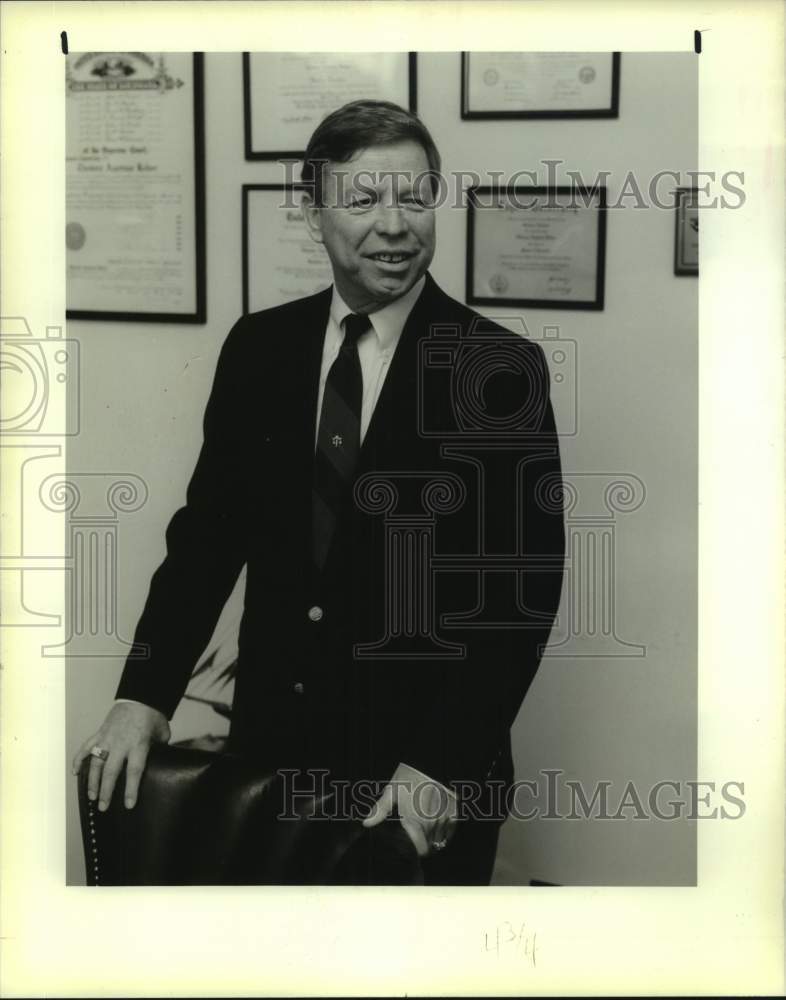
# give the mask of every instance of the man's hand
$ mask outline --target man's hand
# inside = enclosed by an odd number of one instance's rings
[[[109,757],[103,761],[95,756],[91,757],[88,781],[88,798],[99,801],[98,809],[103,811],[108,808],[119,773],[126,761],[125,804],[128,809],[135,806],[139,784],[146,762],[149,749],[153,742],[169,742],[170,730],[166,717],[155,708],[136,702],[123,702],[114,704],[100,729],[82,744],[73,761],[73,773],[77,774],[83,761],[93,747],[97,746],[109,752]]]
[[[396,807],[402,825],[412,841],[420,857],[424,857],[446,846],[453,834],[457,815],[456,796],[442,785],[416,769],[402,763],[396,769],[391,780],[384,788],[382,794],[363,823],[364,827],[371,828],[384,821]]]

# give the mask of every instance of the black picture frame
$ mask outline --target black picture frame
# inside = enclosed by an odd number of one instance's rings
[[[608,108],[566,110],[558,111],[550,110],[472,111],[468,106],[468,93],[467,80],[470,68],[470,52],[462,51],[460,70],[460,111],[462,120],[517,120],[558,119],[613,119],[619,117],[619,101],[621,52],[611,52],[612,61],[611,101]]]
[[[249,223],[249,200],[254,192],[279,192],[283,194],[287,192],[295,193],[304,190],[305,185],[295,182],[290,184],[278,183],[251,183],[243,184],[241,190],[241,248],[242,270],[242,315],[248,315],[251,310],[251,289]],[[333,280],[331,275],[328,283]]]
[[[605,277],[607,194],[605,185],[596,185],[590,190],[580,184],[569,186],[532,186],[526,185],[492,186],[476,186],[468,189],[466,269],[465,278],[465,296],[467,304],[497,307],[511,306],[544,309],[603,311],[605,299]],[[483,196],[511,195],[565,195],[580,196],[585,203],[588,196],[596,194],[598,199],[598,220],[595,265],[595,294],[592,300],[540,299],[515,296],[485,297],[475,292],[475,250],[476,236],[475,213],[484,209],[478,203],[478,199]]]
[[[695,263],[686,250],[686,227],[692,224],[686,213],[686,203],[689,199],[696,202],[696,225],[698,233],[698,199],[699,191],[695,188],[676,188],[675,193],[675,228],[674,251],[674,275],[679,276],[699,276],[698,247],[697,249]]]
[[[206,265],[205,154],[204,60],[203,52],[193,52],[193,117],[194,145],[195,281],[196,299],[194,312],[182,313],[77,309],[66,309],[66,320],[92,320],[181,324],[204,324],[207,320]]]
[[[259,150],[253,148],[253,142],[251,116],[252,89],[250,52],[242,52],[243,66],[243,96],[244,138],[245,160],[252,161],[296,160],[302,158],[305,149],[291,150]],[[409,110],[415,112],[417,108],[417,52],[408,52],[408,92]]]
[[[288,185],[271,183],[266,184],[260,183],[249,184],[242,184],[241,195],[241,256],[242,278],[242,315],[248,315],[250,299],[250,282],[249,265],[250,261],[249,244],[249,200],[252,193],[256,191],[279,191],[284,192]],[[296,183],[289,186],[292,191],[303,190],[303,185]]]

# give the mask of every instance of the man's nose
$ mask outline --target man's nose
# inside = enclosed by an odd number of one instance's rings
[[[377,232],[390,236],[396,236],[405,233],[408,229],[408,224],[404,210],[400,206],[392,205],[379,205],[375,227]]]

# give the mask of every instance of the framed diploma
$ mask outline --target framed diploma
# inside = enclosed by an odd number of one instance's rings
[[[590,190],[577,185],[573,187],[477,187],[469,190],[467,242],[466,303],[490,306],[524,306],[544,308],[602,310],[604,303],[606,212],[606,189],[600,185]]]
[[[72,53],[66,57],[66,216],[67,318],[186,323],[206,322],[203,58],[199,52]]]
[[[699,223],[698,190],[681,188],[675,191],[676,209],[674,270],[675,275],[698,275]]]
[[[327,114],[350,101],[363,98],[388,100],[415,111],[417,89],[415,53],[260,52],[243,54],[245,154],[247,161],[302,157],[313,129]]]
[[[620,62],[620,53],[586,52],[582,53],[518,52],[463,52],[461,62],[461,119],[618,118]]]
[[[299,184],[289,187],[283,185],[261,184],[242,186],[243,314],[274,306],[313,294],[329,286],[333,280],[329,259],[323,247],[313,241],[308,232],[299,207]]]

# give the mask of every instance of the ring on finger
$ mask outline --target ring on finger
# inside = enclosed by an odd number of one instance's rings
[[[89,754],[104,763],[109,757],[109,751],[97,745],[95,745],[90,749]]]

